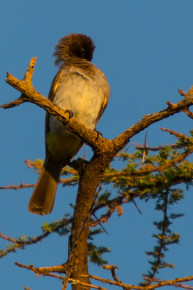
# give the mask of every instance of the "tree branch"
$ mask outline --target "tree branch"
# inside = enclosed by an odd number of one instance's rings
[[[45,230],[41,235],[34,237],[27,237],[27,238],[24,236],[20,237],[17,239],[9,237],[4,235],[0,232],[0,238],[9,241],[13,243],[11,246],[9,245],[6,250],[2,251],[1,249],[0,254],[0,258],[1,258],[11,252],[15,252],[17,249],[21,249],[25,247],[26,246],[34,244],[41,241],[45,238],[49,236],[51,233],[56,232],[65,226],[68,226],[70,222],[70,220],[63,218],[58,224],[53,226],[51,230]]]
[[[33,265],[28,266],[17,262],[15,262],[15,265],[21,268],[23,268],[29,270],[33,272],[37,275],[41,275],[51,277],[56,278],[63,281],[65,283],[67,279],[68,278],[61,275],[57,275],[50,272],[54,272],[63,273],[66,271],[64,265],[55,266],[51,267],[41,267],[37,268],[33,267]],[[107,289],[87,283],[77,280],[69,278],[68,281],[69,282],[73,284],[80,284],[80,285],[95,289],[104,290],[109,290]],[[65,289],[64,287],[61,289]]]
[[[132,290],[130,289],[143,290],[150,290],[154,289],[168,285],[171,286],[175,286],[175,288],[178,284],[179,283],[183,282],[192,281],[193,280],[193,276],[191,276],[180,278],[172,279],[174,280],[161,281],[153,285],[149,286],[139,286],[131,285],[120,282],[116,282],[109,279],[103,279],[103,278],[92,275],[89,275],[89,278],[92,279],[97,280],[103,283],[106,283],[112,285],[123,287],[125,289]]]
[[[17,90],[22,93],[22,96],[18,99],[8,104],[1,105],[0,108],[7,109],[18,105],[24,102],[30,102],[35,104],[42,108],[62,122],[64,123],[66,129],[73,133],[77,135],[93,148],[94,151],[98,152],[103,152],[108,149],[112,147],[111,141],[108,140],[102,137],[102,135],[88,128],[76,119],[77,118],[72,117],[70,112],[64,110],[53,104],[50,100],[46,98],[37,91],[34,88],[32,84],[32,76],[35,66],[36,58],[32,58],[23,79],[21,81],[16,78],[9,73],[7,73],[7,77],[6,82]]]
[[[138,122],[134,125],[129,128],[118,136],[112,140],[105,139],[101,135],[85,126],[71,115],[68,111],[63,110],[55,105],[48,99],[43,96],[38,92],[34,88],[32,84],[32,77],[36,62],[36,58],[32,58],[30,62],[29,66],[24,76],[23,80],[19,80],[10,74],[8,72],[6,82],[22,93],[22,96],[18,99],[8,104],[2,105],[0,107],[4,109],[19,105],[23,102],[31,102],[37,105],[42,108],[65,124],[66,129],[73,133],[77,135],[93,148],[94,151],[98,153],[113,150],[117,153],[128,143],[131,137],[132,137],[152,124],[170,116],[181,111],[187,110],[187,108],[193,104],[193,86],[187,94],[182,94],[182,90],[180,90],[180,94],[184,96],[185,95],[184,99],[177,103],[173,105],[171,102],[167,101],[168,108],[156,113],[146,115]]]
[[[173,135],[178,138],[183,138],[181,139],[187,140],[191,139],[191,138],[184,134],[180,133],[176,131],[161,127],[160,129],[163,131],[169,132],[172,136]]]
[[[149,290],[154,289],[168,285],[172,286],[173,285],[177,286],[177,284],[183,282],[191,281],[193,280],[193,276],[191,276],[180,278],[172,279],[174,280],[161,281],[153,285],[149,286],[138,286],[126,284],[122,282],[116,282],[109,279],[105,279],[93,275],[89,275],[88,274],[89,278],[111,285],[122,287],[125,289],[129,289],[129,290],[133,289],[140,290]],[[47,276],[56,278],[65,281],[66,277],[59,275],[57,275],[50,272],[53,272],[64,273],[64,269],[63,265],[59,266],[47,267],[34,268],[33,265],[27,266],[23,264],[16,262],[15,261],[15,265],[19,267],[24,268],[33,272],[39,275]],[[69,279],[69,281],[73,284],[80,284],[91,288],[103,290],[107,290],[107,289],[87,283],[82,282],[78,280],[73,279]]]
[[[25,184],[22,182],[21,181],[20,185],[15,185],[11,184],[7,186],[2,186],[1,185],[0,190],[5,190],[10,189],[17,190],[27,188],[34,188],[36,184]],[[60,183],[62,183],[64,185],[70,185],[68,186],[76,185],[78,182],[78,178],[76,176],[72,176],[74,177],[64,179],[60,179],[59,182]]]
[[[145,116],[138,122],[112,140],[105,139],[98,133],[86,127],[73,117],[69,111],[63,110],[56,106],[48,99],[35,90],[32,84],[32,77],[36,61],[33,57],[22,81],[9,74],[7,76],[6,82],[22,93],[20,98],[8,104],[0,106],[3,108],[10,108],[25,102],[30,102],[35,104],[42,108],[62,122],[64,123],[66,129],[78,136],[91,146],[95,153],[90,162],[87,163],[81,173],[76,202],[74,213],[72,228],[72,232],[69,249],[69,256],[66,273],[66,277],[62,278],[64,282],[63,288],[70,280],[85,286],[80,289],[88,289],[92,286],[89,283],[88,269],[87,258],[87,242],[89,231],[91,210],[96,191],[101,178],[105,170],[116,155],[129,141],[129,139],[152,124],[179,112],[184,110],[193,104],[193,88],[191,88],[182,101],[175,104],[167,102],[168,107],[161,111]],[[138,170],[138,175],[165,169],[184,159],[189,154],[191,150],[183,153],[178,157],[163,165],[158,167],[152,166],[144,169]],[[109,283],[110,284],[117,285],[128,289],[132,288],[137,289],[144,289],[140,287],[127,285],[123,283],[113,282],[117,284]],[[146,289],[153,289],[157,287],[161,287],[163,282],[167,282],[165,285],[170,285],[167,280],[155,285],[150,286]],[[131,176],[133,171],[125,172],[125,174]],[[73,289],[79,289],[81,288],[73,284]]]
[[[159,112],[158,112],[144,116],[141,120],[132,126],[122,133],[117,137],[113,139],[113,143],[114,142],[118,152],[120,150],[129,142],[130,139],[138,133],[142,131],[146,128],[150,126],[152,124],[182,111],[186,110],[189,106],[193,105],[193,87],[191,87],[189,91],[184,98],[184,99],[179,102],[175,104],[173,104],[168,101],[166,102],[168,106],[169,107],[165,109]]]

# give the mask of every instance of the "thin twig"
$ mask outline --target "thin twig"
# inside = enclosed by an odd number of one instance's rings
[[[185,113],[192,119],[193,119],[193,113],[191,112],[190,112],[189,108],[184,108],[183,111]]]
[[[55,227],[53,231],[46,231],[42,234],[36,237],[28,237],[27,240],[24,240],[12,238],[8,236],[6,236],[1,233],[0,234],[0,238],[7,240],[13,243],[13,245],[9,246],[5,251],[1,251],[0,254],[0,258],[11,252],[15,252],[17,249],[21,249],[25,247],[26,246],[34,244],[41,241],[45,238],[49,236],[51,233],[56,232],[62,227],[68,225],[70,221],[67,219],[63,219],[61,223]]]
[[[165,286],[167,285],[172,286],[177,286],[175,284],[183,282],[191,281],[193,280],[193,276],[191,276],[180,278],[172,279],[174,280],[161,281],[153,285],[147,286],[139,286],[131,285],[123,283],[115,282],[109,279],[103,279],[103,278],[92,275],[88,275],[89,278],[92,279],[97,280],[103,283],[107,283],[107,284],[119,286],[125,288],[123,289],[128,289],[145,290],[150,290]]]
[[[179,137],[184,139],[185,140],[191,140],[191,138],[184,134],[180,133],[176,131],[165,128],[159,128],[163,131],[164,131],[168,132],[178,138],[179,138]]]
[[[13,243],[16,243],[17,241],[17,239],[13,238],[9,237],[11,236],[7,236],[3,235],[0,231],[0,238],[1,238],[5,240],[9,241]]]
[[[0,190],[4,190],[11,189],[16,190],[28,188],[34,188],[36,184],[25,184],[22,182],[21,181],[20,185],[13,185],[13,184],[6,186],[2,186],[1,185]],[[60,179],[59,182],[60,183],[64,185],[74,185],[78,184],[78,180],[77,177],[74,176],[74,177],[64,179]]]
[[[110,270],[111,272],[111,274],[114,280],[119,283],[122,283],[122,281],[118,279],[117,275],[116,277],[116,273],[115,269],[119,269],[117,266],[113,265],[105,265],[104,264],[103,269]]]
[[[22,182],[21,181],[20,185],[13,185],[13,184],[6,186],[2,186],[1,185],[0,190],[5,190],[10,189],[17,190],[27,188],[31,188],[35,187],[35,184],[25,184]]]

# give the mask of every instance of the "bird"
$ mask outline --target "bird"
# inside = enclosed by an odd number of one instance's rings
[[[70,111],[72,115],[89,128],[94,130],[108,103],[110,92],[110,87],[107,79],[104,73],[91,62],[95,46],[93,41],[90,37],[83,34],[70,34],[60,39],[56,46],[53,54],[56,58],[55,65],[59,65],[59,69],[51,84],[48,98],[56,105],[62,109]],[[46,113],[45,122],[45,160],[34,190],[28,205],[28,211],[34,214],[44,215],[52,213],[55,197],[60,176],[63,167],[67,165],[76,155],[83,145],[83,141],[77,136],[66,129],[63,123],[48,113]]]

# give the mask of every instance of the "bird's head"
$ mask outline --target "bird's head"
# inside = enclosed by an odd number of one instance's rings
[[[60,40],[56,46],[55,51],[53,55],[56,56],[55,64],[57,65],[66,60],[70,58],[79,58],[84,59],[88,61],[92,61],[93,52],[95,48],[94,44],[91,38],[85,35],[81,34],[70,34],[60,39]]]

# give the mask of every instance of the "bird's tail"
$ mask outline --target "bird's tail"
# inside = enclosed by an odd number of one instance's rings
[[[48,154],[48,156],[45,161],[38,180],[33,193],[29,202],[28,208],[29,212],[36,214],[45,215],[51,213],[54,203],[57,187],[62,168],[62,162],[56,162],[52,161]]]

